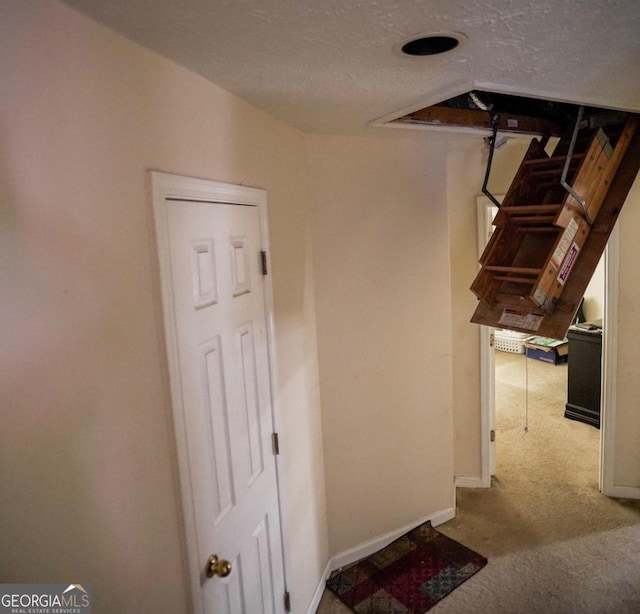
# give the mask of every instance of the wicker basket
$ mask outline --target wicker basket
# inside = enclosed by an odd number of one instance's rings
[[[522,354],[526,353],[524,343],[530,336],[526,333],[521,333],[509,330],[497,329],[494,334],[494,347],[496,350],[513,353]]]

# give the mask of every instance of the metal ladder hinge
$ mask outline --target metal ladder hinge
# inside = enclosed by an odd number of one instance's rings
[[[264,276],[268,275],[267,256],[267,252],[263,250],[263,251],[260,252],[261,266],[261,271],[263,276]]]
[[[275,433],[272,433],[272,437],[273,451],[274,455],[278,455],[280,454],[278,433],[273,432]]]
[[[291,602],[290,593],[287,591],[285,591],[284,596],[284,603],[286,612],[291,612]]]

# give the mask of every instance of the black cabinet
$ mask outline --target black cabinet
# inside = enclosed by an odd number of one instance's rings
[[[570,328],[567,334],[569,342],[568,389],[568,398],[564,417],[581,421],[599,428],[600,424],[601,394],[602,328],[579,328],[574,326]]]

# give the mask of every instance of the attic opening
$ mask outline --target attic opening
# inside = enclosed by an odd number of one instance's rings
[[[503,133],[518,135],[545,135],[549,137],[561,137],[574,127],[580,105],[575,104],[483,90],[472,90],[430,106],[410,112],[387,123],[388,126],[408,127],[408,126],[468,128],[488,131],[492,129],[492,121],[495,116],[499,118],[498,130]],[[627,114],[620,111],[595,107],[584,107],[583,118],[592,127],[601,127],[606,125],[622,123]]]

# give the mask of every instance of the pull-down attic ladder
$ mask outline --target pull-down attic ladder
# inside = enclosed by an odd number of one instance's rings
[[[587,121],[574,138],[575,147],[566,163],[573,134],[562,137],[550,157],[545,151],[546,140],[533,139],[494,220],[495,229],[480,260],[481,269],[471,287],[479,302],[471,322],[562,339],[573,320],[585,290],[599,261],[623,204],[640,167],[640,129],[637,115],[629,115],[624,124],[592,128]],[[566,164],[566,182],[572,186],[571,194],[561,185],[561,176]],[[580,203],[573,195],[583,198]]]

